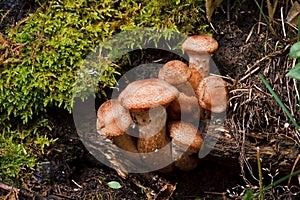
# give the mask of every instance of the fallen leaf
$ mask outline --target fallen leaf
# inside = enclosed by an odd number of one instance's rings
[[[298,17],[300,13],[300,4],[296,1],[295,1],[288,13],[286,19],[287,22],[293,24],[295,26],[297,26],[298,22]]]

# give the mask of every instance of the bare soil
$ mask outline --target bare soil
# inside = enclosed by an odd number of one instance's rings
[[[267,185],[285,175],[290,173],[294,164],[299,170],[299,163],[295,160],[299,154],[299,142],[293,126],[264,86],[258,76],[259,73],[263,74],[290,110],[297,116],[297,104],[296,91],[293,80],[284,76],[292,66],[292,61],[288,56],[289,47],[295,40],[297,32],[287,24],[285,28],[288,36],[283,35],[283,29],[280,23],[280,12],[276,13],[272,32],[260,16],[259,8],[251,1],[230,6],[229,20],[225,2],[222,9],[218,8],[212,19],[214,30],[213,34],[219,43],[219,50],[212,56],[222,74],[229,85],[230,96],[226,122],[222,136],[215,149],[210,155],[200,160],[200,165],[195,170],[188,172],[177,171],[167,174],[156,172],[144,174],[130,174],[125,178],[120,177],[115,171],[98,162],[85,148],[77,135],[72,116],[60,110],[49,111],[49,115],[53,129],[53,138],[60,138],[55,145],[49,148],[46,154],[42,156],[37,152],[40,157],[41,166],[33,173],[31,180],[24,180],[24,187],[28,193],[19,191],[20,200],[32,198],[39,199],[212,199],[241,198],[247,187],[257,191],[258,177],[256,158],[256,146],[261,147],[264,182]],[[299,182],[294,176],[288,186],[287,180],[265,194],[266,199],[296,199],[300,194]],[[107,186],[108,181],[117,181],[123,186],[119,189],[112,189]],[[286,123],[291,124],[286,127]]]

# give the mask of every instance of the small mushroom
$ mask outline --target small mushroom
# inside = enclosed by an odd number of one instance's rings
[[[194,90],[189,82],[190,76],[191,78],[191,73],[190,69],[186,64],[181,61],[177,60],[173,60],[166,63],[160,70],[158,74],[158,78],[164,80],[177,88],[180,92],[179,97],[172,102],[167,108],[168,118],[171,120],[178,120],[191,121],[195,121],[199,120],[199,108],[198,101],[195,94]]]
[[[172,122],[169,122],[168,127],[170,134],[171,139],[172,137],[172,156],[175,161],[175,166],[181,170],[188,171],[193,169],[197,166],[198,162],[198,158],[196,155],[200,149],[203,143],[203,139],[200,133],[197,128],[195,128],[192,124],[184,122],[176,121]]]
[[[191,96],[195,94],[193,90],[190,85],[189,80],[191,76],[191,72],[189,67],[183,62],[179,60],[173,60],[168,62],[160,69],[158,74],[158,78],[163,80],[176,87],[179,91]]]
[[[171,102],[177,98],[179,94],[178,90],[176,88],[165,81],[160,79],[145,79],[132,82],[122,91],[118,98],[122,106],[128,109],[133,119],[139,127],[139,137],[137,143],[137,147],[139,152],[144,153],[157,151],[170,142],[166,134],[166,112],[165,107]]]
[[[199,105],[204,109],[210,111],[214,113],[220,113],[225,111],[227,106],[227,95],[226,84],[223,80],[222,78],[214,76],[210,76],[205,78],[200,83],[197,89],[196,93],[197,93]]]
[[[218,46],[218,42],[212,37],[206,34],[202,34],[204,35],[199,35],[191,36],[186,39],[182,45],[182,49],[188,54],[189,58],[189,65],[192,70],[191,82],[193,83],[192,86],[195,91],[198,86],[199,82],[196,80],[199,80],[210,75],[210,69],[209,64],[210,54],[217,50]]]
[[[130,135],[125,134],[126,131],[130,126],[133,123],[130,115],[129,111],[122,106],[120,104],[117,100],[109,100],[105,102],[99,107],[97,114],[97,130],[99,134],[103,135],[112,139],[117,146],[127,151],[133,152],[137,152],[136,144],[133,139]]]

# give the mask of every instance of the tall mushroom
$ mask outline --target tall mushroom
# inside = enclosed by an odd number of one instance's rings
[[[179,92],[175,87],[162,80],[158,79],[145,79],[132,82],[121,92],[118,98],[122,106],[123,106],[129,110],[133,119],[139,127],[139,137],[137,143],[137,147],[139,152],[144,153],[157,151],[170,142],[166,134],[166,112],[165,107],[171,102],[178,97]]]
[[[199,82],[196,80],[206,77],[210,75],[210,71],[209,64],[210,54],[217,50],[218,46],[218,42],[212,37],[206,34],[202,34],[204,35],[199,35],[191,36],[186,39],[182,45],[182,49],[188,54],[189,58],[189,65],[192,71],[191,82],[195,82],[191,86],[196,90],[198,86]]]
[[[182,120],[190,122],[199,120],[199,108],[198,101],[195,94],[194,90],[191,86],[190,82],[191,73],[190,69],[186,64],[179,60],[173,60],[168,62],[160,69],[158,74],[158,78],[164,80],[177,88],[180,92],[179,97],[172,102],[167,108],[168,118],[171,120]]]
[[[175,161],[175,166],[181,170],[188,171],[193,169],[197,166],[198,162],[198,158],[196,154],[197,154],[201,147],[203,143],[203,140],[201,135],[197,128],[195,128],[192,124],[184,122],[176,121],[172,122],[169,122],[168,127],[169,133],[170,131],[170,136],[172,139],[172,156]]]

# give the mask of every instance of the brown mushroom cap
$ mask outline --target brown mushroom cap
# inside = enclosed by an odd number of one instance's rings
[[[158,78],[166,81],[167,82],[172,85],[178,85],[184,83],[188,81],[191,75],[191,73],[188,66],[183,62],[179,60],[173,60],[168,62],[159,70],[158,77]]]
[[[205,34],[201,34],[203,35],[197,35],[191,36],[186,39],[182,45],[182,49],[186,51],[199,52],[197,53],[206,52],[210,54],[217,50],[218,48],[218,43],[214,38],[209,35]]]
[[[192,124],[184,122],[179,121],[175,121],[173,122],[169,122],[168,127],[170,134],[171,139],[172,137],[172,142],[180,146],[184,147],[188,146],[188,151],[191,153],[197,153],[200,149],[203,143],[203,140],[201,135],[198,129],[193,126]]]
[[[135,111],[144,110],[157,106],[164,106],[176,99],[179,94],[178,90],[176,88],[165,81],[160,79],[146,79],[142,80],[135,81],[131,83],[123,90],[119,96],[118,100],[120,101],[121,105],[127,108],[131,111]]]
[[[199,131],[191,124],[190,123],[182,122],[176,121],[178,122],[169,122],[168,127],[170,132],[170,136],[172,139],[172,158],[175,160],[174,165],[181,170],[188,171],[193,169],[197,166],[198,162],[198,158],[196,154],[201,148],[203,141],[202,136],[201,136]]]
[[[97,115],[97,129],[100,133],[105,135],[108,136],[113,136],[111,137],[118,136],[124,134],[127,129],[131,125],[132,121],[129,111],[122,106],[121,105],[117,100],[108,100],[102,104],[98,110]]]
[[[226,110],[227,104],[227,94],[226,85],[225,81],[221,78],[213,76],[211,76],[204,78],[200,83],[197,89],[196,93],[198,97],[199,105],[203,108],[212,112],[216,113],[220,113]]]

